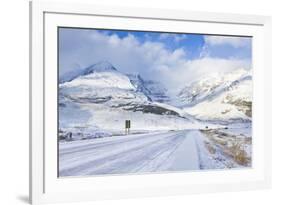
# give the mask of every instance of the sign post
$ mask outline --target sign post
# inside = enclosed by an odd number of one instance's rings
[[[125,123],[125,135],[130,133],[130,129],[131,125],[130,120],[126,120]]]

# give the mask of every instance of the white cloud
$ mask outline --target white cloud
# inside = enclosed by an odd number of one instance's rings
[[[167,33],[162,33],[159,35],[159,39],[162,40],[168,39],[170,38],[174,40],[175,42],[179,42],[186,39],[187,37],[187,35],[181,34],[180,35]]]
[[[250,44],[251,39],[250,38],[242,37],[244,38],[240,37],[222,36],[217,36],[207,35],[203,37],[205,38],[204,39],[206,44],[211,46],[222,45],[230,45],[236,48],[247,46]]]
[[[106,60],[110,62],[120,71],[124,73],[139,73],[146,79],[150,79],[162,82],[172,93],[176,93],[180,89],[192,81],[202,76],[215,72],[228,72],[241,67],[248,68],[250,66],[249,62],[243,60],[210,58],[208,57],[192,60],[187,59],[187,55],[184,49],[179,48],[172,51],[167,49],[163,43],[147,41],[141,43],[135,36],[131,35],[121,38],[116,35],[108,35],[104,33],[94,31],[82,30],[64,30],[60,38],[61,39],[60,46],[60,74],[63,74],[73,69],[73,65],[79,64],[81,68],[83,68],[103,60]]]

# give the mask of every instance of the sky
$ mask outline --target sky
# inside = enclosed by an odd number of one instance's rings
[[[182,88],[192,82],[213,73],[227,73],[239,69],[243,69],[247,70],[251,69],[252,55],[252,44],[251,37],[223,36],[213,35],[157,32],[132,31],[110,30],[84,29],[73,28],[59,28],[59,76],[61,77],[71,72],[79,71],[93,64],[103,61],[109,61],[119,72],[139,74],[145,79],[159,81],[171,92],[177,92]]]

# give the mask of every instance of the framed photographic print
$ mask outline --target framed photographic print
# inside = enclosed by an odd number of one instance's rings
[[[93,5],[39,2],[31,2],[30,7],[30,57],[31,97],[30,134],[30,199],[33,204],[60,202],[137,197],[241,190],[270,187],[271,166],[271,96],[270,77],[271,73],[270,50],[271,42],[270,17],[229,14],[128,8],[112,8]]]

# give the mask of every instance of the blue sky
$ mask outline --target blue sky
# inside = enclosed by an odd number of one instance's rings
[[[166,33],[154,32],[127,31],[105,31],[108,35],[112,35],[116,34],[117,35],[121,38],[123,38],[129,35],[132,35],[136,37],[140,42],[144,43],[145,41],[160,42],[164,43],[167,49],[173,50],[180,47],[186,50],[190,56],[187,57],[191,58],[195,58],[199,57],[201,50],[204,45],[204,39],[203,35],[187,34]],[[174,40],[177,39],[179,40]]]
[[[109,30],[100,30],[100,32],[106,35],[116,35],[121,38],[125,38],[129,35],[132,35],[138,39],[142,43],[146,41],[160,42],[164,43],[167,49],[173,50],[179,48],[183,48],[188,55],[187,58],[191,59],[200,58],[202,53],[206,46],[205,37],[210,35],[198,34],[191,34],[175,33],[153,32],[131,31]],[[231,38],[243,39],[249,43],[242,48],[240,47],[235,47],[231,45],[227,44],[222,44],[214,46],[208,48],[209,52],[209,56],[216,58],[232,58],[251,59],[251,37],[246,37],[234,36]],[[220,36],[218,37],[224,38],[224,36]]]
[[[139,73],[143,78],[162,82],[172,89],[177,90],[179,85],[186,84],[203,76],[219,72],[227,73],[237,69],[243,69],[247,70],[251,69],[252,53],[251,37],[220,36],[214,35],[192,34],[182,34],[158,32],[147,32],[129,31],[107,30],[84,29],[66,28],[59,28],[59,75],[62,76],[69,72],[77,71],[100,61],[108,61],[114,65],[120,72],[127,73]]]

